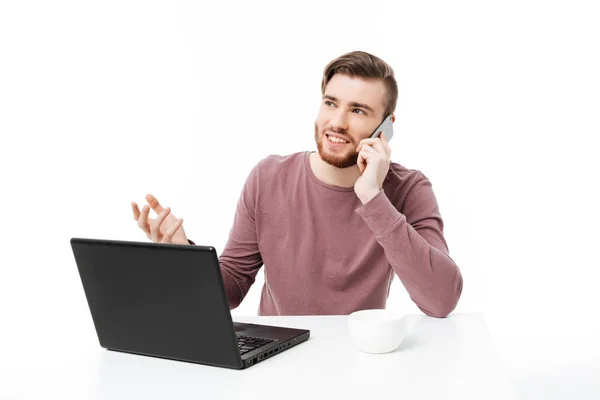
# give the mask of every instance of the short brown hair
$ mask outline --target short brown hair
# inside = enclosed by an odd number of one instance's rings
[[[387,94],[387,104],[385,107],[384,117],[395,111],[398,95],[398,89],[393,70],[388,64],[381,59],[373,55],[363,51],[354,51],[345,54],[333,60],[325,67],[321,87],[322,94],[324,94],[327,84],[336,73],[346,74],[350,76],[356,76],[365,78],[378,79],[382,80],[386,88]]]

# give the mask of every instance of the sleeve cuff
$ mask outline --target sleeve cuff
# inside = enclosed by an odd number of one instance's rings
[[[366,203],[355,209],[355,212],[362,217],[372,231],[377,235],[381,234],[388,230],[393,225],[399,221],[403,216],[394,206],[387,197],[382,189],[378,194]]]

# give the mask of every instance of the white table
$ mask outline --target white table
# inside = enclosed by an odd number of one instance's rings
[[[234,370],[109,351],[100,348],[97,341],[78,342],[67,348],[46,350],[46,354],[38,354],[39,363],[30,359],[31,370],[8,378],[0,387],[0,398],[37,398],[124,399],[333,399],[378,399],[386,397],[397,399],[510,399],[516,397],[493,347],[490,336],[481,314],[457,314],[443,320],[420,315],[408,316],[409,331],[400,348],[395,352],[382,355],[365,354],[354,348],[348,335],[346,316],[256,317],[233,317],[237,321],[259,323],[311,329],[311,338],[307,342],[245,370]]]

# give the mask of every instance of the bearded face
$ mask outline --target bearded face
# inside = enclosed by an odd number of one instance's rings
[[[356,150],[358,145],[346,132],[340,131],[333,131],[329,125],[329,130],[326,126],[318,127],[318,120],[315,124],[315,141],[317,145],[318,152],[322,160],[335,167],[340,168],[347,168],[357,164],[358,154]]]
[[[337,72],[328,82],[324,92],[315,125],[315,139],[320,157],[323,161],[337,168],[347,168],[357,165],[358,155],[356,149],[362,140],[369,137],[382,121],[387,97],[385,86],[381,80],[357,77]]]

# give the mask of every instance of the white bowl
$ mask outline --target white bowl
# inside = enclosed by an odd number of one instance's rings
[[[387,353],[393,351],[399,347],[406,333],[407,326],[406,322],[406,318],[403,314],[383,309],[374,309],[370,310],[363,310],[352,313],[348,317],[348,325],[350,337],[357,348],[363,352],[376,354]]]

